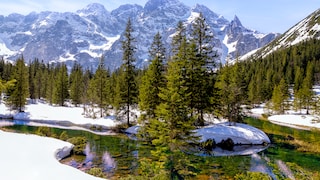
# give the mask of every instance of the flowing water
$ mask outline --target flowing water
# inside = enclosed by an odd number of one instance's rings
[[[313,172],[320,172],[320,154],[299,152],[295,147],[280,143],[273,143],[270,147],[263,151],[252,155],[240,156],[226,156],[218,157],[207,155],[203,156],[188,155],[198,170],[197,174],[204,178],[222,179],[231,178],[240,173],[244,173],[248,171],[256,171],[266,173],[276,180],[280,173],[284,177],[291,178],[293,174],[289,167],[286,166],[286,163],[292,163],[300,167],[305,170]],[[115,179],[129,175],[137,175],[139,172],[139,159],[146,158],[152,159],[150,153],[151,147],[130,139],[126,136],[122,134],[114,135],[100,135],[81,130],[69,130],[58,128],[49,128],[51,135],[58,136],[65,131],[68,137],[85,136],[88,141],[84,150],[85,156],[74,156],[68,158],[62,162],[81,170],[85,171],[93,167],[97,167],[101,168],[108,178]],[[246,122],[266,132],[272,141],[277,141],[282,138],[284,139],[291,135],[300,136],[310,140],[310,136],[316,136],[311,138],[316,141],[320,140],[320,133],[293,129],[271,124],[265,124],[269,122],[251,119],[247,119]],[[31,133],[35,134],[39,129],[39,127],[27,125],[24,123],[0,120],[0,124],[5,125],[5,129],[21,133]]]

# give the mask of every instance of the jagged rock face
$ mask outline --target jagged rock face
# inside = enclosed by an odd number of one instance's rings
[[[134,27],[136,40],[136,66],[143,67],[148,58],[148,50],[156,33],[160,31],[167,49],[170,49],[171,38],[178,21],[183,21],[186,26],[190,28],[192,22],[201,11],[214,34],[213,44],[219,55],[218,61],[224,63],[227,56],[234,58],[261,47],[270,42],[278,35],[276,34],[264,34],[245,28],[237,17],[230,22],[222,16],[215,13],[203,5],[197,5],[191,8],[176,0],[149,0],[144,6],[125,4],[109,13],[102,4],[93,3],[75,13],[68,12],[64,13],[51,12],[31,13],[25,16],[17,14],[12,14],[8,16],[0,16],[0,55],[7,59],[15,60],[22,53],[26,61],[37,58],[46,62],[65,62],[70,65],[75,61],[80,62],[83,66],[94,69],[102,55],[105,55],[106,65],[112,70],[120,66],[122,62],[121,40],[128,18],[130,18]]]

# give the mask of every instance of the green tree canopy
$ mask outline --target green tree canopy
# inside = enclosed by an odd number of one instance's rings
[[[13,70],[12,77],[12,79],[15,79],[15,85],[10,87],[8,90],[8,94],[9,96],[8,100],[8,104],[14,109],[18,110],[20,112],[24,111],[24,108],[26,103],[26,99],[29,95],[29,88],[28,69],[25,65],[25,63],[23,57],[22,57],[17,60]]]

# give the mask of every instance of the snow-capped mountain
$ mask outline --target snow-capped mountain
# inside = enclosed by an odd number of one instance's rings
[[[262,56],[264,57],[273,52],[277,50],[282,48],[286,48],[297,44],[303,41],[305,41],[311,39],[320,39],[320,9],[318,9],[307,17],[298,23],[266,46],[257,51],[257,53],[252,55],[257,56]]]
[[[178,0],[149,0],[144,7],[137,5],[126,4],[110,12],[106,10],[104,6],[96,3],[90,4],[86,7],[74,13],[68,12],[63,13],[49,12],[31,13],[25,16],[18,14],[11,14],[8,16],[0,16],[0,55],[6,59],[14,60],[19,56],[23,55],[25,60],[29,61],[37,58],[46,62],[65,62],[71,65],[73,61],[77,61],[85,67],[95,68],[102,55],[105,55],[106,64],[110,69],[114,69],[120,66],[122,62],[121,40],[128,19],[130,17],[135,31],[137,54],[136,52],[137,66],[142,67],[148,58],[148,50],[155,34],[160,32],[168,49],[178,21],[183,21],[185,25],[190,27],[193,20],[202,12],[214,35],[213,45],[219,54],[219,60],[224,64],[226,57],[234,58],[245,54],[253,50],[264,46],[277,37],[278,34],[274,33],[265,34],[245,28],[241,23],[237,16],[230,22],[222,16],[215,13],[205,6],[201,5],[196,5],[192,8],[185,5]]]

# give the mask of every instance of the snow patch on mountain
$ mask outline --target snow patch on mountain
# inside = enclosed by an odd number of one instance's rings
[[[7,49],[6,43],[4,43],[1,39],[0,37],[0,54],[6,58],[10,56],[14,55],[18,52],[14,51],[13,51],[8,48]]]
[[[291,28],[277,39],[268,45],[260,49],[255,56],[260,56],[265,57],[275,51],[282,48],[288,48],[286,47],[292,46],[304,41],[315,38],[320,40],[320,9],[319,9],[314,12]],[[245,55],[245,57],[249,57],[249,55]]]
[[[228,51],[228,53],[236,51],[236,46],[238,42],[238,41],[233,42],[229,43],[228,39],[229,41],[229,36],[226,35],[223,41],[223,45],[224,43],[227,47]]]
[[[200,13],[196,12],[191,12],[191,14],[188,18],[186,22],[187,24],[191,24],[194,20],[200,16]]]

